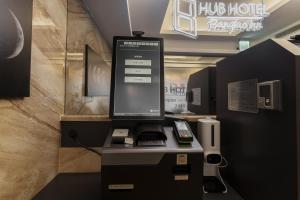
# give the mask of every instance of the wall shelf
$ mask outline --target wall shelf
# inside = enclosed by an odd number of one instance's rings
[[[60,120],[61,121],[111,121],[111,120],[108,115],[61,115]],[[217,117],[214,115],[192,115],[180,114],[177,114],[173,115],[166,115],[166,117],[168,117],[182,119],[192,122],[196,122],[199,119],[211,118],[215,119]]]

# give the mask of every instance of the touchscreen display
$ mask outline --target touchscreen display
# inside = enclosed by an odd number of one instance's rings
[[[114,93],[114,97],[113,104],[114,102],[113,116],[148,116],[153,117],[161,115],[161,81],[161,46],[160,40],[154,41],[156,40],[123,40],[121,39],[116,42],[115,56]]]

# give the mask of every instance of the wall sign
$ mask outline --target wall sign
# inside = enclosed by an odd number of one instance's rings
[[[187,112],[186,92],[186,80],[177,80],[167,79],[170,78],[167,74],[166,76],[165,85],[165,107],[166,111],[174,113],[178,113]]]
[[[176,114],[186,113],[188,112],[187,105],[186,95],[187,91],[187,83],[190,76],[190,75],[195,73],[200,70],[202,69],[200,68],[176,67],[166,67],[165,70],[165,110]],[[193,102],[196,103],[202,103],[200,102]],[[196,96],[195,101],[197,98]]]
[[[173,0],[173,22],[174,30],[179,33],[189,37],[196,38],[198,29],[197,24],[198,18],[202,17],[206,18],[207,23],[208,31],[215,32],[225,32],[232,33],[235,31],[245,32],[246,31],[260,31],[263,27],[263,19],[269,15],[266,9],[266,5],[263,3],[227,3],[215,1],[215,2],[208,1],[186,0]]]

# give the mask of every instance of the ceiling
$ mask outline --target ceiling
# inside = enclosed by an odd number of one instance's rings
[[[225,56],[237,53],[237,47],[239,39],[249,39],[253,45],[257,43],[291,29],[300,24],[300,17],[299,12],[300,4],[300,0],[262,0],[267,4],[268,10],[271,14],[263,21],[264,29],[258,32],[236,33],[232,35],[224,34],[209,34],[205,31],[198,31],[199,36],[196,40],[173,33],[170,18],[171,14],[170,9],[170,0],[87,0],[82,0],[93,18],[100,31],[108,43],[112,46],[112,37],[115,35],[131,35],[131,30],[141,30],[145,32],[145,36],[159,37],[163,37],[165,41],[165,50],[167,54],[182,55]]]

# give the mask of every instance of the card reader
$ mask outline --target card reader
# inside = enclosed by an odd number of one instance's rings
[[[188,124],[184,121],[175,121],[174,124],[175,122],[174,132],[176,136],[177,140],[179,144],[188,144],[192,142],[193,142],[193,134]]]

